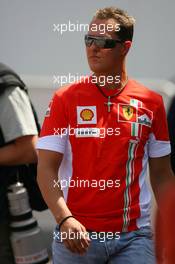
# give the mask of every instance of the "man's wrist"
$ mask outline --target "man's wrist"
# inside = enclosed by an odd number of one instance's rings
[[[72,215],[70,215],[62,219],[60,223],[58,224],[59,226],[59,232],[61,228],[61,227],[63,224],[64,223],[70,218],[74,218],[74,216]]]

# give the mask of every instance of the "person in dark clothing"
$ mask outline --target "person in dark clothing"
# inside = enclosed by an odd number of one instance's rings
[[[171,163],[172,169],[175,175],[175,97],[174,97],[170,106],[170,108],[168,114],[168,119],[169,133],[171,145]]]
[[[16,177],[15,173],[15,169],[18,165],[37,162],[37,154],[35,148],[38,132],[29,99],[25,90],[25,86],[17,74],[7,66],[1,63],[0,64],[0,263],[5,264],[11,264],[15,263],[9,239],[10,233],[8,224],[9,220],[7,198],[7,188],[11,182],[12,178]]]

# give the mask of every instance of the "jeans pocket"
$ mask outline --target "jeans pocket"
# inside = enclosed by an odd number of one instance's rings
[[[59,230],[59,226],[57,225],[54,230],[53,235],[53,240],[58,243],[62,243],[62,240],[61,235]]]
[[[148,237],[146,238],[152,239],[153,237],[153,232],[151,228],[152,227],[147,226],[146,227],[142,227],[139,229],[134,231],[134,234],[137,236]]]

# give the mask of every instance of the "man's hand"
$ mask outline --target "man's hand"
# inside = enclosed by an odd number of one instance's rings
[[[74,218],[72,217],[68,219],[61,225],[60,232],[60,237],[62,237],[64,245],[67,246],[65,247],[71,251],[71,252],[81,254],[79,255],[85,254],[90,244],[90,240],[87,234],[86,228],[78,221]]]

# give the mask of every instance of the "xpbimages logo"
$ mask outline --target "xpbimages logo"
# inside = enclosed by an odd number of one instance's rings
[[[61,35],[65,33],[66,32],[87,32],[89,31],[94,32],[98,32],[101,34],[105,34],[105,32],[109,32],[116,31],[116,32],[120,31],[120,24],[116,23],[115,24],[115,25],[111,23],[112,24],[108,23],[107,25],[103,23],[98,24],[94,23],[90,24],[90,25],[86,23],[79,23],[79,21],[76,21],[76,23],[74,23],[69,20],[67,23],[54,23],[53,26],[53,31],[56,32]]]
[[[56,85],[54,84],[61,86],[66,84],[70,84],[78,82],[81,83],[90,83],[94,84],[98,83],[102,87],[108,84],[114,84],[118,85],[121,81],[121,76],[118,75],[114,76],[110,75],[106,76],[102,75],[98,76],[98,77],[94,75],[89,76],[87,75],[84,76],[79,74],[78,73],[74,75],[74,74],[69,73],[66,75],[53,75],[53,84]]]
[[[102,191],[108,188],[119,188],[120,186],[120,179],[114,179],[116,180],[108,179],[109,180],[101,179],[98,180],[94,179],[89,180],[87,179],[79,179],[77,176],[76,179],[73,179],[69,178],[68,180],[64,179],[62,179],[54,180],[54,184],[53,187],[55,188],[57,187],[61,189],[62,190],[66,188],[97,188],[101,191]]]
[[[76,239],[77,240],[81,240],[83,238],[87,239],[87,238],[91,240],[97,240],[97,238],[99,242],[105,242],[106,238],[108,240],[112,239],[119,240],[120,238],[120,232],[94,232],[96,231],[88,232],[78,232],[76,233],[69,230],[68,232],[58,232],[54,231],[53,235],[53,239],[58,241],[63,242],[65,240],[72,240]]]
[[[96,127],[92,128],[88,127],[74,128],[69,126],[68,128],[54,128],[53,134],[56,135],[60,136],[61,138],[67,136],[74,136],[78,138],[81,137],[91,137],[104,138],[107,136],[118,136],[122,133],[121,132],[119,127],[113,128],[98,128]]]

